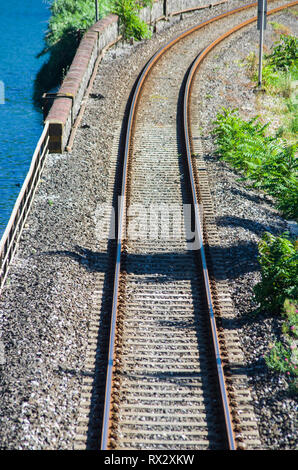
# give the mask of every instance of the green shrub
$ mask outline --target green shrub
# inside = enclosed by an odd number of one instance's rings
[[[265,357],[265,362],[269,368],[280,374],[284,374],[290,379],[289,390],[293,395],[297,395],[298,391],[298,381],[297,379],[298,375],[297,371],[298,363],[298,311],[297,309],[298,305],[297,301],[286,299],[283,306],[282,315],[285,320],[282,326],[283,341],[276,342],[269,347],[269,352]]]
[[[262,87],[267,93],[275,96],[275,102],[280,104],[275,104],[275,115],[279,115],[281,123],[279,134],[289,141],[295,143],[297,142],[298,122],[298,105],[297,94],[294,90],[298,80],[298,38],[285,34],[280,36],[280,40],[276,44],[271,54],[264,55],[262,71]],[[255,52],[250,53],[245,62],[250,77],[257,85],[258,81],[258,60]]]
[[[34,85],[34,102],[37,107],[41,107],[41,98],[43,93],[55,88],[61,84],[65,72],[69,67],[72,62],[81,38],[84,33],[95,21],[95,4],[94,0],[54,0],[51,5],[51,16],[49,21],[48,30],[45,36],[45,47],[38,56],[48,55],[48,59],[41,68],[36,77]],[[122,31],[125,37],[133,37],[139,40],[150,36],[149,28],[145,23],[138,18],[137,13],[143,5],[151,5],[151,0],[104,0],[98,1],[99,13],[99,19],[110,12],[118,14],[120,18]]]
[[[280,42],[273,48],[273,52],[265,57],[268,61],[268,65],[277,71],[282,70],[282,71],[289,70],[296,64],[297,66],[298,54],[298,40],[296,37],[288,35],[280,35]]]
[[[268,367],[277,372],[285,374],[290,376],[297,377],[298,375],[297,363],[296,363],[292,353],[291,349],[280,342],[276,342],[271,348],[269,354],[265,356],[265,361]]]
[[[266,136],[265,132],[268,125],[261,125],[255,118],[247,122],[240,118],[237,110],[231,110],[223,108],[222,112],[218,113],[214,125],[213,135],[215,136],[218,154],[226,161],[242,172],[243,178],[252,182],[253,187],[261,189],[265,191],[276,199],[277,205],[286,216],[294,219],[298,219],[298,191],[297,170],[296,145],[288,145],[276,136]]]
[[[287,335],[289,337],[290,341],[293,340],[295,341],[298,340],[298,302],[293,300],[287,299],[286,299],[284,303],[283,310],[283,316],[285,319],[282,328],[283,333]]]
[[[289,96],[289,91],[291,87],[291,83],[293,80],[297,80],[298,48],[298,41],[296,37],[288,35],[281,35],[280,40],[273,49],[273,53],[265,55],[262,71],[262,82],[266,89],[275,93],[279,93],[288,98]],[[257,81],[257,77],[256,62],[252,62],[255,64],[252,75],[254,80]]]
[[[51,13],[48,25],[48,29],[45,36],[45,46],[38,56],[48,55],[48,59],[41,68],[36,77],[34,85],[34,101],[37,106],[41,106],[41,100],[42,94],[60,85],[66,70],[67,70],[73,59],[81,37],[85,30],[89,28],[95,21],[95,5],[93,0],[56,0],[52,2],[50,9]],[[107,1],[100,2],[100,15],[106,11]]]
[[[51,47],[63,38],[65,34],[69,35],[71,32],[75,32],[79,30],[86,30],[95,22],[95,4],[94,0],[55,0],[51,6],[51,14],[48,31],[46,34],[45,41],[47,46]],[[106,7],[107,2],[99,2],[100,8],[100,16]]]
[[[145,38],[149,38],[151,35],[148,25],[138,17],[138,11],[143,7],[141,6],[152,4],[149,0],[137,3],[136,0],[113,0],[112,12],[118,15],[120,19],[121,28],[121,32],[126,39],[133,37],[138,40]]]
[[[255,297],[256,301],[260,304],[260,308],[275,314],[280,313],[285,304],[286,298],[296,302],[298,297],[298,240],[295,244],[286,234],[278,237],[266,232],[259,243],[259,254],[258,258],[261,269],[261,280],[254,288]]]

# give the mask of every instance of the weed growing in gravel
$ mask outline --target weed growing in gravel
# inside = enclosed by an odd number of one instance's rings
[[[265,132],[266,126],[261,127],[254,119],[246,124],[233,112],[225,111],[216,122],[217,127],[215,132],[220,152],[224,158],[229,160],[241,170],[245,172],[245,177],[250,178],[255,182],[254,186],[259,187],[275,197],[278,205],[285,215],[297,219],[298,188],[297,183],[297,161],[295,154],[298,127],[297,112],[297,97],[295,88],[298,78],[298,42],[281,24],[271,23],[274,29],[284,32],[270,54],[265,55],[262,73],[262,83],[266,93],[275,97],[274,101],[278,103],[275,110],[283,124],[274,137],[266,137]],[[271,345],[269,352],[265,357],[265,362],[269,368],[280,374],[285,374],[289,380],[289,391],[296,396],[298,392],[297,366],[298,362],[298,241],[294,242],[287,234],[277,237],[265,232],[259,244],[259,261],[261,269],[261,280],[254,288],[255,299],[259,305],[261,310],[280,315],[283,319],[281,340]],[[258,61],[255,53],[251,53],[247,59],[246,65],[251,78],[256,84],[258,81]],[[296,144],[288,147],[280,137],[286,138]],[[253,145],[252,138],[257,142]],[[235,144],[236,151],[232,150]],[[243,150],[243,156],[239,153]]]
[[[277,372],[285,374],[289,376],[298,376],[298,371],[296,363],[292,361],[292,351],[288,348],[283,345],[282,342],[276,342],[271,348],[269,354],[265,356],[265,361],[268,367],[273,370]]]
[[[286,75],[288,82],[292,80],[297,80],[298,52],[298,39],[293,36],[280,34],[280,41],[275,43],[276,44],[271,54],[266,54],[263,61],[262,78],[262,84],[267,92],[275,93],[284,92],[283,87],[278,86],[284,82],[284,75]],[[246,60],[246,65],[252,80],[257,83],[258,81],[258,61],[255,51],[249,54]]]
[[[288,27],[283,24],[274,21],[270,21],[269,23],[272,27],[275,32],[281,34],[290,35],[290,31]]]
[[[274,344],[270,345],[269,352],[265,357],[265,361],[268,367],[278,373],[286,374],[290,380],[289,391],[294,394],[298,393],[298,346],[298,302],[292,300],[286,299],[284,306],[282,315],[285,320],[282,327],[283,337],[283,341],[275,342]]]
[[[293,300],[287,299],[286,299],[284,304],[283,315],[285,319],[282,329],[283,333],[289,337],[291,341],[297,341],[298,339],[298,301],[296,304]]]
[[[258,121],[256,117],[249,121],[245,121],[240,118],[237,109],[231,110],[223,108],[217,115],[214,125],[213,135],[216,137],[217,151],[220,157],[242,172],[242,179],[250,181],[253,187],[263,190],[275,198],[278,207],[286,216],[298,220],[298,190],[297,171],[298,165],[295,153],[296,149],[296,145],[286,145],[286,143],[276,136],[266,136],[265,131],[269,124],[261,125]]]
[[[268,65],[273,69],[277,71],[283,70],[282,71],[290,70],[296,65],[297,67],[298,53],[298,40],[295,36],[287,35],[280,35],[280,40],[273,49],[272,53],[266,56],[266,58],[268,61]]]
[[[275,46],[270,54],[265,55],[262,70],[262,86],[267,93],[278,98],[281,104],[275,111],[280,117],[282,124],[279,131],[279,135],[294,142],[297,142],[298,120],[298,105],[297,94],[298,72],[298,39],[294,36],[287,34],[281,34],[279,41],[275,43]],[[252,53],[247,57],[246,64],[251,79],[256,83],[258,82],[258,61],[255,53]]]
[[[290,378],[290,392],[297,395],[298,389],[298,368],[298,288],[297,284],[298,274],[298,239],[295,243],[286,236],[276,237],[266,232],[259,244],[259,260],[261,267],[261,279],[260,283],[256,285],[254,290],[256,299],[260,304],[261,309],[274,313],[279,313],[283,319],[282,330],[282,341],[277,341],[270,346],[269,352],[265,357],[265,361],[268,367],[278,373],[284,374]]]
[[[266,310],[275,313],[280,313],[284,306],[287,299],[295,302],[298,298],[298,239],[295,243],[285,234],[282,236],[274,236],[266,231],[258,245],[259,251],[258,259],[261,269],[261,281],[255,286],[254,291],[256,300],[262,310]],[[288,316],[288,323],[294,318],[290,315],[290,311],[286,305]]]

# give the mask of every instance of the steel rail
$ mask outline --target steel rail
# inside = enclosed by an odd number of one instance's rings
[[[129,151],[131,140],[133,123],[135,115],[138,99],[143,85],[151,69],[164,53],[185,37],[214,22],[231,15],[236,14],[256,6],[258,2],[254,2],[218,15],[199,24],[188,29],[159,49],[148,62],[138,78],[133,96],[130,106],[125,141],[125,146],[123,156],[123,165],[121,195],[119,197],[120,204],[118,210],[117,236],[116,255],[114,278],[113,296],[111,316],[106,380],[104,409],[103,416],[101,442],[101,450],[107,450],[110,426],[111,408],[112,380],[114,368],[114,356],[117,318],[119,286],[121,267],[122,244],[125,222],[126,193],[128,169]],[[229,426],[228,434],[230,447],[235,448],[234,438]],[[271,11],[271,13],[296,5],[298,0],[285,6],[279,7]],[[212,49],[209,45],[203,52],[203,58]],[[227,419],[229,415],[228,404],[224,406]],[[256,17],[244,23],[242,27],[256,20]],[[208,293],[209,305],[213,305]],[[214,317],[211,321],[215,328]],[[220,41],[216,39],[214,46]],[[198,211],[197,203],[194,210]],[[203,246],[202,237],[201,238],[201,246]],[[219,368],[222,369],[222,364]]]
[[[151,58],[144,68],[137,82],[130,107],[125,142],[123,168],[121,195],[119,198],[120,202],[120,206],[118,210],[118,218],[116,257],[114,280],[113,297],[109,345],[108,360],[106,382],[104,410],[102,432],[101,449],[105,451],[108,447],[108,437],[110,424],[111,404],[112,381],[114,366],[114,347],[116,332],[116,327],[118,304],[118,300],[120,273],[123,229],[125,216],[127,176],[128,170],[129,149],[131,140],[132,131],[132,127],[138,99],[142,87],[145,80],[153,66],[165,52],[176,44],[180,40],[198,30],[206,26],[231,14],[240,12],[249,7],[245,6],[217,16],[203,22],[187,30],[175,38],[169,41],[166,45],[161,47]],[[256,3],[249,6],[256,6]]]
[[[235,450],[236,447],[228,395],[226,389],[224,374],[219,343],[215,316],[213,308],[212,296],[207,264],[204,246],[203,229],[200,218],[199,207],[198,203],[199,199],[197,194],[193,168],[192,163],[191,145],[189,131],[189,124],[188,115],[190,90],[194,73],[200,62],[201,57],[204,53],[200,53],[198,57],[195,61],[190,70],[187,77],[184,93],[183,106],[183,128],[185,143],[185,147],[188,167],[195,221],[195,228],[196,238],[199,242],[198,252],[200,253],[200,258],[202,265],[203,274],[207,300],[212,337],[217,368],[219,384],[223,406],[228,441],[230,450]]]
[[[191,143],[189,116],[189,105],[191,89],[194,76],[204,59],[213,48],[229,36],[250,24],[258,20],[256,16],[231,29],[219,37],[203,50],[194,61],[189,71],[187,78],[184,92],[183,109],[183,127],[188,167],[195,217],[195,229],[199,242],[199,248],[202,265],[207,298],[214,349],[216,360],[219,380],[219,384],[222,397],[229,447],[231,450],[235,450],[236,448],[228,396],[226,391],[226,387],[222,362],[215,318],[212,302],[212,297],[209,277],[204,246],[203,234],[203,230],[201,222],[198,203],[199,199],[196,187],[192,162]],[[266,14],[271,15],[289,7],[297,5],[298,1],[296,1],[271,10]]]

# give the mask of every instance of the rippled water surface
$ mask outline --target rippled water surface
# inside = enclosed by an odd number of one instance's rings
[[[0,101],[2,96],[1,91],[4,87],[5,103],[0,105],[0,238],[4,231],[20,189],[28,171],[33,153],[43,128],[42,114],[33,106],[33,87],[35,77],[45,58],[36,59],[36,56],[44,47],[43,39],[47,26],[47,22],[50,14],[48,1],[40,0],[12,0],[8,1],[0,0]]]

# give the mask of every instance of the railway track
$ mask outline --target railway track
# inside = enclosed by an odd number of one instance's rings
[[[229,320],[228,294],[217,289],[209,247],[219,242],[212,232],[213,213],[208,194],[206,171],[199,155],[189,119],[189,103],[193,79],[201,61],[213,47],[230,34],[254,21],[251,11],[255,3],[214,18],[185,32],[157,52],[144,68],[136,85],[130,106],[124,150],[121,194],[119,199],[115,271],[101,448],[120,450],[124,449],[189,450],[259,448],[260,443],[250,397],[244,377],[237,370],[238,344],[224,332]],[[219,21],[226,32],[218,38],[213,23]],[[239,26],[239,13],[243,20]]]

